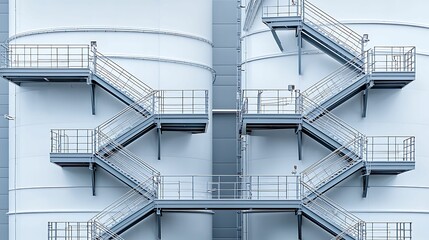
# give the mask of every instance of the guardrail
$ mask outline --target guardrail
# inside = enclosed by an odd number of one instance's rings
[[[368,161],[381,161],[396,162],[400,161],[415,162],[415,137],[411,136],[367,136],[366,146],[366,150],[365,159]]]
[[[156,175],[154,178],[150,178],[135,188],[132,189],[125,194],[113,203],[101,211],[90,220],[90,222],[99,223],[109,229],[113,227],[129,216],[143,208],[148,204],[153,201],[156,196]],[[103,236],[98,234],[97,236]]]
[[[72,45],[50,44],[10,44],[6,46],[6,54],[3,55],[3,61],[7,67],[12,68],[89,68],[90,58],[90,50],[89,45]]]
[[[99,52],[93,44],[91,51],[92,53],[91,65],[92,69],[95,74],[100,76],[112,86],[121,91],[127,95],[132,99],[136,101],[149,94],[154,90],[144,83],[144,82],[110,59]]]
[[[326,109],[320,106],[305,96],[301,95],[302,98],[301,103],[303,116],[310,124],[318,129],[328,136],[344,146],[355,140],[360,139],[365,136],[357,130],[352,127]],[[358,146],[349,150],[353,150],[356,155],[362,157],[363,151],[362,147]]]
[[[51,129],[51,147],[50,152],[53,153],[94,153],[94,148],[95,136],[94,129]]]
[[[298,100],[299,93],[295,91],[291,91],[284,89],[265,89],[261,90],[244,90],[242,95],[245,100],[244,109],[243,113],[248,114],[301,114],[301,108]]]
[[[346,145],[334,151],[324,158],[313,164],[305,169],[301,174],[301,178],[307,185],[313,189],[317,189],[324,184],[328,182],[342,172],[347,170],[355,164],[361,159],[355,153],[349,150],[351,148],[360,147],[364,142],[364,138],[360,138],[362,139],[357,139]]]
[[[160,176],[160,180],[158,194],[158,199],[187,200],[237,200],[241,199],[260,200],[300,200],[300,182],[298,175],[288,176],[251,176],[229,175],[186,176],[173,175],[169,176]]]
[[[302,17],[302,20],[317,31],[324,35],[328,38],[351,51],[355,55],[361,54],[363,49],[363,39],[360,35],[337,20],[317,7],[307,0],[292,0],[285,4],[279,4],[272,6],[263,6],[263,17]]]
[[[338,205],[328,198],[320,194],[314,189],[310,186],[303,182],[302,181],[303,201],[303,205],[315,213],[320,217],[334,225],[344,232],[347,235],[357,240],[364,240],[364,221],[363,221]]]
[[[155,100],[154,109],[155,113],[160,114],[208,114],[209,99],[208,98],[208,90],[155,90]]]
[[[412,222],[365,222],[366,234],[366,239],[369,240],[408,240],[412,239]]]
[[[97,239],[97,236],[105,235],[105,239],[118,240],[122,240],[124,239],[110,231],[102,225],[97,223],[91,222],[48,222],[48,240],[90,240]]]
[[[416,63],[416,48],[409,46],[377,46],[368,52],[369,63],[369,70],[372,72],[415,72]]]

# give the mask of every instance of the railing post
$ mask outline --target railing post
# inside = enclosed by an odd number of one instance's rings
[[[95,41],[91,41],[91,51],[93,55],[93,71],[95,75],[97,72],[97,66],[96,68],[97,64],[97,42]]]
[[[208,107],[209,102],[208,97],[209,97],[208,94],[208,90],[205,90],[205,114],[208,114],[209,105]]]
[[[257,114],[261,113],[260,112],[261,99],[261,95],[263,92],[263,90],[258,90],[257,99]]]

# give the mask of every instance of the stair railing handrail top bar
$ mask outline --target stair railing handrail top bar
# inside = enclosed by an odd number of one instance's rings
[[[344,145],[334,151],[333,151],[325,157],[318,161],[314,163],[309,166],[304,170],[300,173],[301,177],[309,172],[314,171],[312,170],[316,168],[320,165],[327,160],[333,157],[333,156],[337,156],[339,157],[337,158],[345,157],[349,157],[347,156],[338,156],[339,155],[338,154],[343,152],[344,149],[348,149],[348,147],[353,145],[357,143],[359,143],[360,140],[359,139],[355,139]],[[308,186],[310,187],[309,184]]]
[[[346,75],[348,75],[353,72],[365,74],[365,70],[366,64],[368,60],[367,55],[370,50],[367,50],[363,52],[365,53],[360,54],[347,62],[338,68],[336,69],[325,77],[318,81],[316,83],[309,87],[305,90],[301,92],[303,95],[307,95],[309,92],[313,91],[318,88],[323,84],[325,84],[340,75],[344,75],[344,72],[347,71]],[[358,61],[362,61],[362,71],[352,70],[350,70],[350,66],[354,66],[355,68],[358,63]]]
[[[240,178],[251,177],[284,177],[299,178],[299,175],[292,175],[294,174],[286,175],[270,175],[266,174],[262,175],[221,175],[214,175],[206,174],[208,175],[203,174],[199,175],[200,174],[185,174],[181,175],[173,174],[172,175],[168,174],[162,174],[158,176],[161,177],[236,177]]]
[[[365,137],[365,135],[345,122],[333,114],[328,110],[325,108],[314,102],[310,99],[304,95],[301,94],[300,96],[302,96],[304,100],[308,101],[309,102],[319,110],[316,111],[323,112],[324,116],[328,116],[329,118],[334,120],[336,122],[347,128],[349,131],[354,132],[360,136],[361,137]]]
[[[342,237],[348,236],[352,230],[357,229],[360,233],[357,240],[363,240],[367,238],[363,237],[366,235],[360,236],[362,235],[364,231],[366,231],[365,227],[365,223],[366,222],[362,221],[357,223],[356,224],[351,226],[347,229],[343,231],[337,235],[331,238],[330,240],[338,240],[345,239]],[[399,240],[398,238],[397,240]]]
[[[305,22],[306,12],[306,7],[309,6],[315,10],[312,11],[318,11],[314,13],[317,14],[322,15],[324,19],[331,21],[335,23],[334,25],[339,27],[342,31],[343,32],[347,33],[347,37],[351,37],[354,38],[355,41],[357,41],[361,42],[362,40],[362,36],[336,19],[325,12],[307,0],[299,0],[297,1],[302,1],[304,2],[303,6],[304,4],[304,20]]]
[[[353,219],[357,222],[364,222],[363,220],[349,212],[334,202],[334,201],[322,194],[321,194],[316,190],[303,181],[301,181],[302,189],[303,193],[302,200],[303,201],[308,198],[309,202],[313,202],[321,199],[321,200],[335,208],[339,210],[352,219]],[[304,194],[304,189],[309,189],[311,193],[312,194]],[[310,198],[308,197],[314,194],[315,195]]]
[[[157,90],[153,90],[148,94],[147,94],[132,104],[129,105],[119,112],[112,117],[100,124],[96,129],[101,129],[109,124],[120,116],[127,112],[131,110],[134,111],[137,107],[137,109],[143,107],[149,112],[152,114],[154,114],[154,109],[152,108],[152,104],[142,106],[141,104],[152,100],[153,96],[158,92]]]

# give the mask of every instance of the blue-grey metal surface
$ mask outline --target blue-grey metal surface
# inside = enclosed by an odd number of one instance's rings
[[[7,214],[9,207],[9,196],[8,185],[9,180],[8,176],[9,155],[9,143],[8,128],[9,124],[7,119],[3,118],[3,115],[8,113],[9,105],[9,97],[8,90],[9,86],[8,82],[2,80],[0,83],[0,239],[5,239],[5,240],[9,238],[9,226],[8,222],[9,222]],[[1,43],[5,42],[8,38],[9,34],[9,7],[8,0],[0,0],[0,41]]]
[[[234,0],[213,0],[213,67],[217,74],[217,79],[213,86],[212,101],[212,105],[213,109],[236,109],[237,75],[237,66],[239,59],[238,44],[240,24],[237,20],[239,17],[237,14],[240,1]],[[226,113],[214,113],[211,121],[213,134],[213,174],[237,174],[237,141],[235,127],[236,123],[235,112]],[[213,240],[227,239],[229,240],[238,239],[239,233],[236,211],[215,211],[215,216],[213,220]]]

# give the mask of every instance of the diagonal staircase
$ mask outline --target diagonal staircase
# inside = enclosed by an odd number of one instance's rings
[[[138,101],[143,97],[153,92],[153,89],[146,85],[143,81],[132,74],[118,64],[102,54],[93,46],[91,50],[92,52],[92,61],[90,64],[92,71],[92,81],[111,94],[126,104],[130,105]]]
[[[155,175],[154,179],[149,178],[144,182],[129,191],[120,198],[92,218],[89,222],[95,223],[104,226],[108,231],[104,232],[100,232],[98,236],[102,239],[105,239],[110,232],[112,232],[118,235],[122,233],[153,213],[155,205],[154,200],[157,196],[157,190],[158,186],[157,183],[158,179]],[[146,191],[141,191],[143,189]]]
[[[363,66],[362,62],[357,58],[363,51],[363,46],[365,39],[357,33],[317,7],[307,0],[298,0],[296,1],[290,1],[286,4],[273,6],[264,6],[262,20],[271,30],[278,45],[282,49],[281,43],[276,33],[276,30],[287,29],[292,29],[300,31],[303,39],[309,42],[324,52],[341,62],[345,63],[355,59],[356,67]]]

